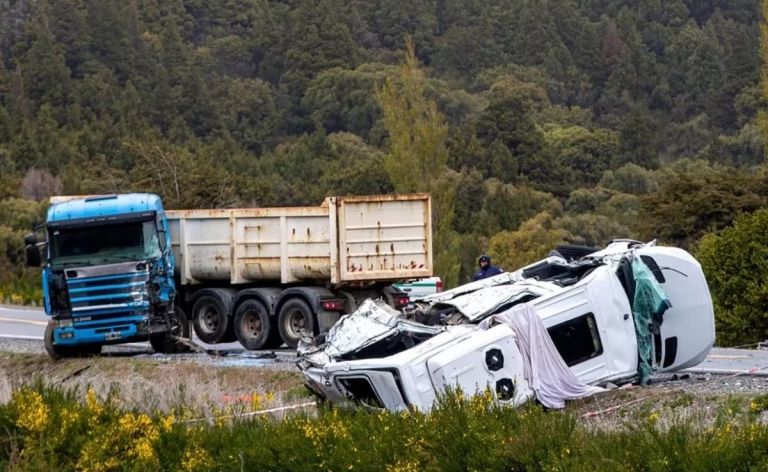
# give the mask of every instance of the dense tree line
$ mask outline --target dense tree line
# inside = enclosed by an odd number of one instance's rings
[[[435,220],[438,273],[451,285],[468,279],[478,254],[490,250],[508,269],[531,260],[559,241],[599,245],[614,237],[654,238],[691,248],[707,232],[729,226],[736,214],[765,206],[768,193],[760,112],[765,100],[760,84],[760,6],[757,1],[693,0],[440,0],[403,2],[391,0],[0,0],[0,204],[40,217],[39,201],[54,193],[77,194],[144,191],[161,193],[168,208],[320,204],[324,195],[429,190],[441,204]],[[19,235],[28,229],[27,220],[2,216],[0,223],[0,283],[18,263]],[[408,37],[412,38],[416,56],[403,60]]]

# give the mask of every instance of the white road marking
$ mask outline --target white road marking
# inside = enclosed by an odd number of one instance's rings
[[[14,318],[10,318],[0,317],[0,322],[8,322],[15,323],[30,324],[44,326],[48,325],[46,321],[33,320],[29,320]]]
[[[33,340],[38,340],[42,341],[44,338],[41,336],[19,335],[11,334],[0,334],[0,338],[18,339]],[[115,344],[115,346],[130,346],[135,347],[148,348],[149,346],[148,342],[135,342],[131,343]]]
[[[747,369],[749,370],[735,368],[731,369],[727,368],[714,368],[697,366],[692,368],[686,369],[681,372],[687,372],[699,374],[704,374],[708,373],[713,374],[730,374],[735,377],[737,375],[744,375],[749,376],[764,377],[768,376],[768,372],[765,372],[764,368],[758,369],[759,368]]]
[[[41,307],[14,306],[15,307],[5,306],[0,306],[0,311],[18,312],[19,311],[34,312],[42,314],[43,312]]]

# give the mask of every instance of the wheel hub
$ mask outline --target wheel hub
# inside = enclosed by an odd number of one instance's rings
[[[298,336],[301,330],[305,328],[305,319],[303,313],[297,310],[292,312],[288,318],[288,327],[294,336]]]
[[[247,334],[251,337],[257,337],[261,334],[262,330],[262,324],[260,319],[257,313],[253,311],[248,311],[243,317],[242,326],[243,332]]]
[[[206,306],[202,311],[200,318],[200,326],[204,332],[209,334],[214,333],[217,329],[219,325],[219,315],[216,309],[210,306]]]

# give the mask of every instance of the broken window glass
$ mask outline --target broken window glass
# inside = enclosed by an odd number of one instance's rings
[[[349,396],[350,400],[363,405],[375,408],[384,408],[384,405],[379,397],[376,393],[368,378],[360,376],[350,376],[348,377],[343,377],[338,379],[339,383],[343,386]]]

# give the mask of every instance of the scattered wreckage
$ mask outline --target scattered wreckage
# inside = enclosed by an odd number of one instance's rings
[[[411,408],[429,410],[443,390],[457,387],[469,394],[489,389],[502,404],[519,405],[534,397],[547,407],[560,408],[565,401],[597,393],[605,383],[647,382],[651,372],[670,372],[694,366],[704,360],[715,341],[714,314],[710,295],[700,264],[683,249],[618,239],[602,250],[576,258],[566,258],[555,252],[550,257],[516,271],[505,273],[429,296],[404,313],[399,313],[382,303],[367,299],[355,313],[343,317],[322,339],[302,338],[297,364],[305,376],[307,387],[323,400],[335,403],[357,404],[396,411]]]

